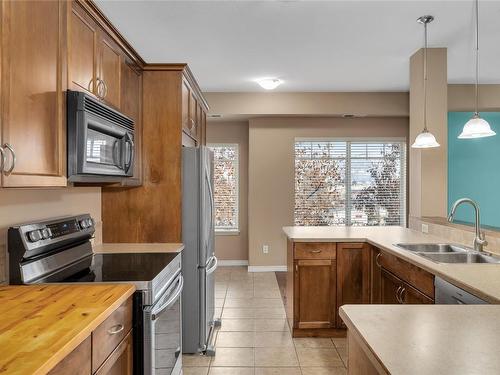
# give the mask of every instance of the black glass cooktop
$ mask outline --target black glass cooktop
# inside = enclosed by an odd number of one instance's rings
[[[108,254],[94,254],[91,263],[89,267],[64,280],[64,282],[128,282],[151,281],[163,270],[168,266],[176,256],[181,256],[178,253],[110,253]]]

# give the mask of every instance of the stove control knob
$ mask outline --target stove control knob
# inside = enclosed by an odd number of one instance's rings
[[[86,229],[88,226],[87,220],[85,219],[84,219],[79,222],[80,226],[82,229]]]
[[[89,218],[87,220],[88,227],[92,227],[93,225],[93,219]]]
[[[51,232],[49,228],[45,228],[41,230],[41,234],[44,240],[45,239],[49,239],[51,236]]]
[[[40,231],[41,230],[36,230],[28,232],[28,238],[30,242],[37,242],[42,239],[42,235]]]

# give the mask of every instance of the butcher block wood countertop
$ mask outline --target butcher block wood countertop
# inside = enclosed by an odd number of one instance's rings
[[[97,285],[53,284],[47,284],[26,286],[0,286],[0,374],[45,374],[69,354],[81,343],[135,291],[135,286],[128,284],[101,284]]]

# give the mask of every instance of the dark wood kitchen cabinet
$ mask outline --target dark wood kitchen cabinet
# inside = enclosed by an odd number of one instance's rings
[[[321,328],[334,328],[336,324],[336,269],[335,260],[329,259],[300,259],[295,261],[295,283],[298,290],[298,297],[296,303],[296,325],[298,329]]]
[[[205,132],[206,134],[206,108],[202,103],[202,99],[190,85],[187,79],[183,79],[181,92],[182,102],[182,143],[184,146],[195,147],[206,144]]]
[[[46,1],[1,1],[1,107],[1,144],[7,158],[1,177],[3,187],[35,187],[66,186],[66,142],[65,119],[65,97],[66,83],[64,78],[66,63],[66,1],[50,0]]]
[[[386,304],[433,304],[434,300],[402,280],[382,268],[381,275],[381,303]]]
[[[337,306],[339,307],[345,304],[366,304],[370,303],[370,280],[371,246],[366,243],[339,243],[337,246]],[[345,327],[339,315],[337,321],[339,327]]]
[[[116,42],[89,15],[78,2],[71,2],[71,14],[68,25],[69,34],[68,47],[68,73],[70,89],[91,93],[108,104],[120,109],[121,81],[121,65],[124,54]]]

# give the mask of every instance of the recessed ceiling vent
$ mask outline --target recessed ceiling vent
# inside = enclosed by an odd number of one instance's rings
[[[221,118],[224,116],[221,114],[208,114],[208,117],[211,118]]]

